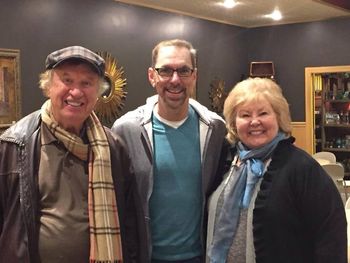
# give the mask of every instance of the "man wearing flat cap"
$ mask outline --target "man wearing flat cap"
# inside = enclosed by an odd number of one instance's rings
[[[40,87],[48,98],[39,110],[25,117],[12,126],[0,136],[0,262],[23,263],[29,262],[54,263],[62,262],[81,263],[144,262],[144,229],[141,209],[135,185],[135,180],[128,155],[122,141],[101,124],[93,111],[103,82],[105,62],[101,57],[86,48],[78,46],[71,46],[54,52],[48,55],[46,61],[46,71],[40,75]]]

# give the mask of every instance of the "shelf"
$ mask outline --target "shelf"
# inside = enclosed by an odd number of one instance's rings
[[[350,180],[350,91],[350,65],[340,67],[340,66],[309,68],[305,69],[305,81],[307,93],[306,98],[305,96],[307,109],[312,109],[311,114],[307,111],[307,121],[311,121],[312,133],[308,135],[312,138],[312,147],[313,151],[324,151],[333,152],[336,156],[337,161],[343,163],[346,172],[346,177]],[[339,148],[336,146],[343,146],[347,148]],[[310,102],[310,92],[312,104]]]
[[[350,103],[350,99],[338,99],[334,100],[325,100],[325,102],[334,103]]]
[[[322,126],[327,127],[343,128],[350,128],[350,124],[325,124]]]
[[[344,148],[323,148],[324,151],[337,152],[350,152],[350,149]]]

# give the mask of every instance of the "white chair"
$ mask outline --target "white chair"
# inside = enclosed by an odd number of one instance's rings
[[[313,158],[318,161],[321,165],[331,163],[336,163],[336,158],[335,154],[331,152],[321,151],[322,152],[318,152],[312,155]]]
[[[350,211],[350,198],[348,199],[347,200],[345,205],[345,209],[349,209]],[[350,225],[350,222],[349,223]],[[350,240],[349,239],[349,241],[350,241]]]
[[[333,180],[337,187],[340,193],[344,193],[345,195],[345,200],[347,200],[347,192],[346,185],[344,179],[344,168],[342,164],[340,163],[329,163],[321,165],[323,168],[327,173]]]

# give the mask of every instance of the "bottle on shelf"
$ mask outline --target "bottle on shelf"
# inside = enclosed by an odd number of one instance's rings
[[[350,149],[350,135],[346,135],[345,137],[346,143],[345,144],[347,149]]]
[[[337,88],[336,84],[333,84],[332,87],[332,95],[331,99],[334,100],[336,99],[337,93]]]
[[[341,110],[339,114],[340,124],[343,124],[345,121],[344,114],[343,110],[342,112]]]

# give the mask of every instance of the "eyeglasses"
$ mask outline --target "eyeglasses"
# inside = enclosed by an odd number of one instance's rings
[[[178,76],[181,77],[187,77],[191,76],[194,70],[188,67],[183,67],[175,69],[168,67],[162,67],[158,68],[153,68],[157,71],[158,75],[164,78],[171,78],[176,70]]]

